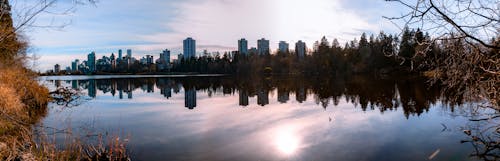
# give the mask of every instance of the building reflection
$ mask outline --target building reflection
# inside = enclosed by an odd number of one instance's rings
[[[289,92],[284,89],[282,89],[278,88],[278,102],[283,103],[287,103],[287,102],[289,99]]]
[[[66,81],[65,83],[75,89],[86,89],[88,96],[95,99],[98,90],[104,94],[111,93],[109,94],[123,100],[126,93],[128,99],[133,99],[133,93],[139,90],[145,93],[155,93],[156,89],[164,98],[168,99],[179,93],[184,89],[185,108],[192,109],[196,107],[197,92],[202,92],[212,97],[218,94],[227,95],[233,95],[237,92],[239,98],[238,101],[239,106],[245,107],[251,105],[249,98],[257,96],[257,105],[262,106],[266,106],[270,104],[269,99],[270,92],[277,92],[277,101],[281,103],[290,103],[290,94],[295,94],[295,98],[298,103],[302,103],[307,101],[307,97],[312,96],[317,104],[325,108],[332,105],[338,105],[341,100],[353,103],[355,107],[364,110],[373,110],[377,108],[382,112],[388,110],[395,110],[402,107],[405,116],[418,115],[429,110],[429,107],[439,101],[444,101],[443,103],[451,105],[460,105],[462,102],[454,102],[455,99],[447,99],[445,94],[442,99],[440,87],[427,85],[424,80],[418,79],[403,80],[395,79],[380,79],[360,77],[340,78],[317,78],[312,81],[308,78],[271,79],[249,78],[223,78],[211,77],[207,78],[153,78],[119,79],[79,80]],[[62,86],[60,81],[51,81],[56,86]],[[334,82],[333,84],[324,82]]]
[[[97,92],[96,87],[97,89],[96,84],[96,80],[89,80],[88,91],[88,95],[89,97],[96,98],[96,90]]]
[[[240,90],[238,91],[239,95],[239,105],[242,106],[248,106],[249,104],[249,100],[248,91],[244,90]]]
[[[305,100],[306,102],[307,97],[305,89],[302,85],[301,87],[299,87],[296,93],[296,101],[298,101],[300,103],[304,102]]]
[[[268,103],[269,105],[269,91],[263,89],[259,89],[258,93],[257,98],[258,105],[263,106],[267,105]]]
[[[189,109],[194,109],[195,106],[196,108],[196,89],[194,88],[189,88],[185,90],[185,107],[187,107]]]

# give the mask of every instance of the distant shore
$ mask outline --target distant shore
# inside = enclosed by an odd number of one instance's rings
[[[39,80],[77,80],[96,79],[100,79],[121,78],[150,78],[177,77],[214,77],[229,76],[226,74],[203,74],[189,73],[186,73],[182,74],[167,74],[169,75],[163,74],[141,74],[131,75],[133,74],[126,75],[122,74],[118,75],[115,74],[111,75],[53,75],[41,76],[40,75]]]

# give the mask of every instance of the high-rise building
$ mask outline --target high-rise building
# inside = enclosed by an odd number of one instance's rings
[[[170,63],[170,50],[166,49],[165,50],[164,49],[160,55],[160,60],[163,61],[168,64]]]
[[[125,55],[129,58],[133,57],[132,56],[132,50],[131,49],[127,49],[127,55]]]
[[[72,72],[75,72],[79,70],[79,59],[76,59],[76,60],[72,62],[71,68]]]
[[[289,52],[289,45],[288,43],[284,41],[280,41],[279,44],[279,51],[285,53]]]
[[[122,54],[122,49],[119,49],[118,52],[118,58],[117,59],[119,60],[123,58],[123,54],[122,56],[123,52]]]
[[[259,55],[270,54],[269,42],[270,41],[263,38],[257,41],[257,45],[258,53]]]
[[[59,64],[55,64],[54,68],[54,72],[57,73],[61,72],[60,71],[60,65]]]
[[[161,71],[168,70],[170,66],[170,51],[167,49],[166,49],[161,52],[163,53],[160,53],[160,56],[158,60],[157,61],[157,70]]]
[[[148,65],[153,64],[153,60],[154,60],[152,55],[146,55],[146,64]]]
[[[196,41],[190,37],[189,37],[183,41],[183,53],[184,59],[189,59],[196,56]]]
[[[295,51],[297,55],[297,57],[301,59],[305,57],[304,56],[306,55],[306,45],[304,41],[303,43],[300,39],[295,45]]]
[[[116,59],[114,53],[112,53],[110,57],[110,60],[111,68],[114,69],[116,68]]]
[[[247,55],[248,53],[248,41],[246,39],[242,38],[243,39],[238,40],[238,52],[243,55]]]
[[[96,70],[96,56],[94,51],[89,54],[88,55],[87,65],[90,71],[91,72],[95,72]]]

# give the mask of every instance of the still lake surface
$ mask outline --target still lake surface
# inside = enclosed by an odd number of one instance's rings
[[[429,86],[424,79],[378,78],[355,76],[336,78],[273,77],[269,78],[238,78],[221,76],[215,77],[175,77],[153,76],[131,78],[127,77],[67,77],[41,77],[40,81],[51,89],[62,86],[81,90],[84,96],[68,108],[51,102],[49,113],[42,122],[45,126],[56,127],[62,129],[71,125],[74,132],[85,134],[104,133],[120,136],[129,140],[127,146],[133,160],[339,160],[348,161],[379,160],[383,161],[418,160],[426,160],[430,157],[434,160],[484,160],[474,156],[477,145],[470,142],[463,142],[471,138],[463,131],[478,129],[493,124],[469,120],[483,117],[489,112],[495,111],[473,109],[476,103],[467,103],[455,102],[437,87]]]

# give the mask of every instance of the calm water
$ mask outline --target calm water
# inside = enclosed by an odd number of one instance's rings
[[[372,78],[355,76],[346,78],[274,78],[188,77],[167,78],[163,77],[147,78],[65,77],[42,77],[42,82],[53,89],[57,86],[64,86],[82,90],[85,96],[70,107],[65,107],[52,103],[49,113],[43,122],[46,126],[62,128],[71,125],[77,133],[107,133],[129,138],[128,147],[133,160],[346,160],[358,161],[369,160],[394,161],[407,160],[427,160],[434,152],[438,152],[432,160],[483,160],[472,155],[476,153],[473,143],[461,141],[471,140],[462,130],[479,129],[492,124],[468,120],[482,117],[489,110],[473,111],[473,103],[464,104],[455,102],[445,94],[441,94],[439,88],[428,86],[422,79]]]

